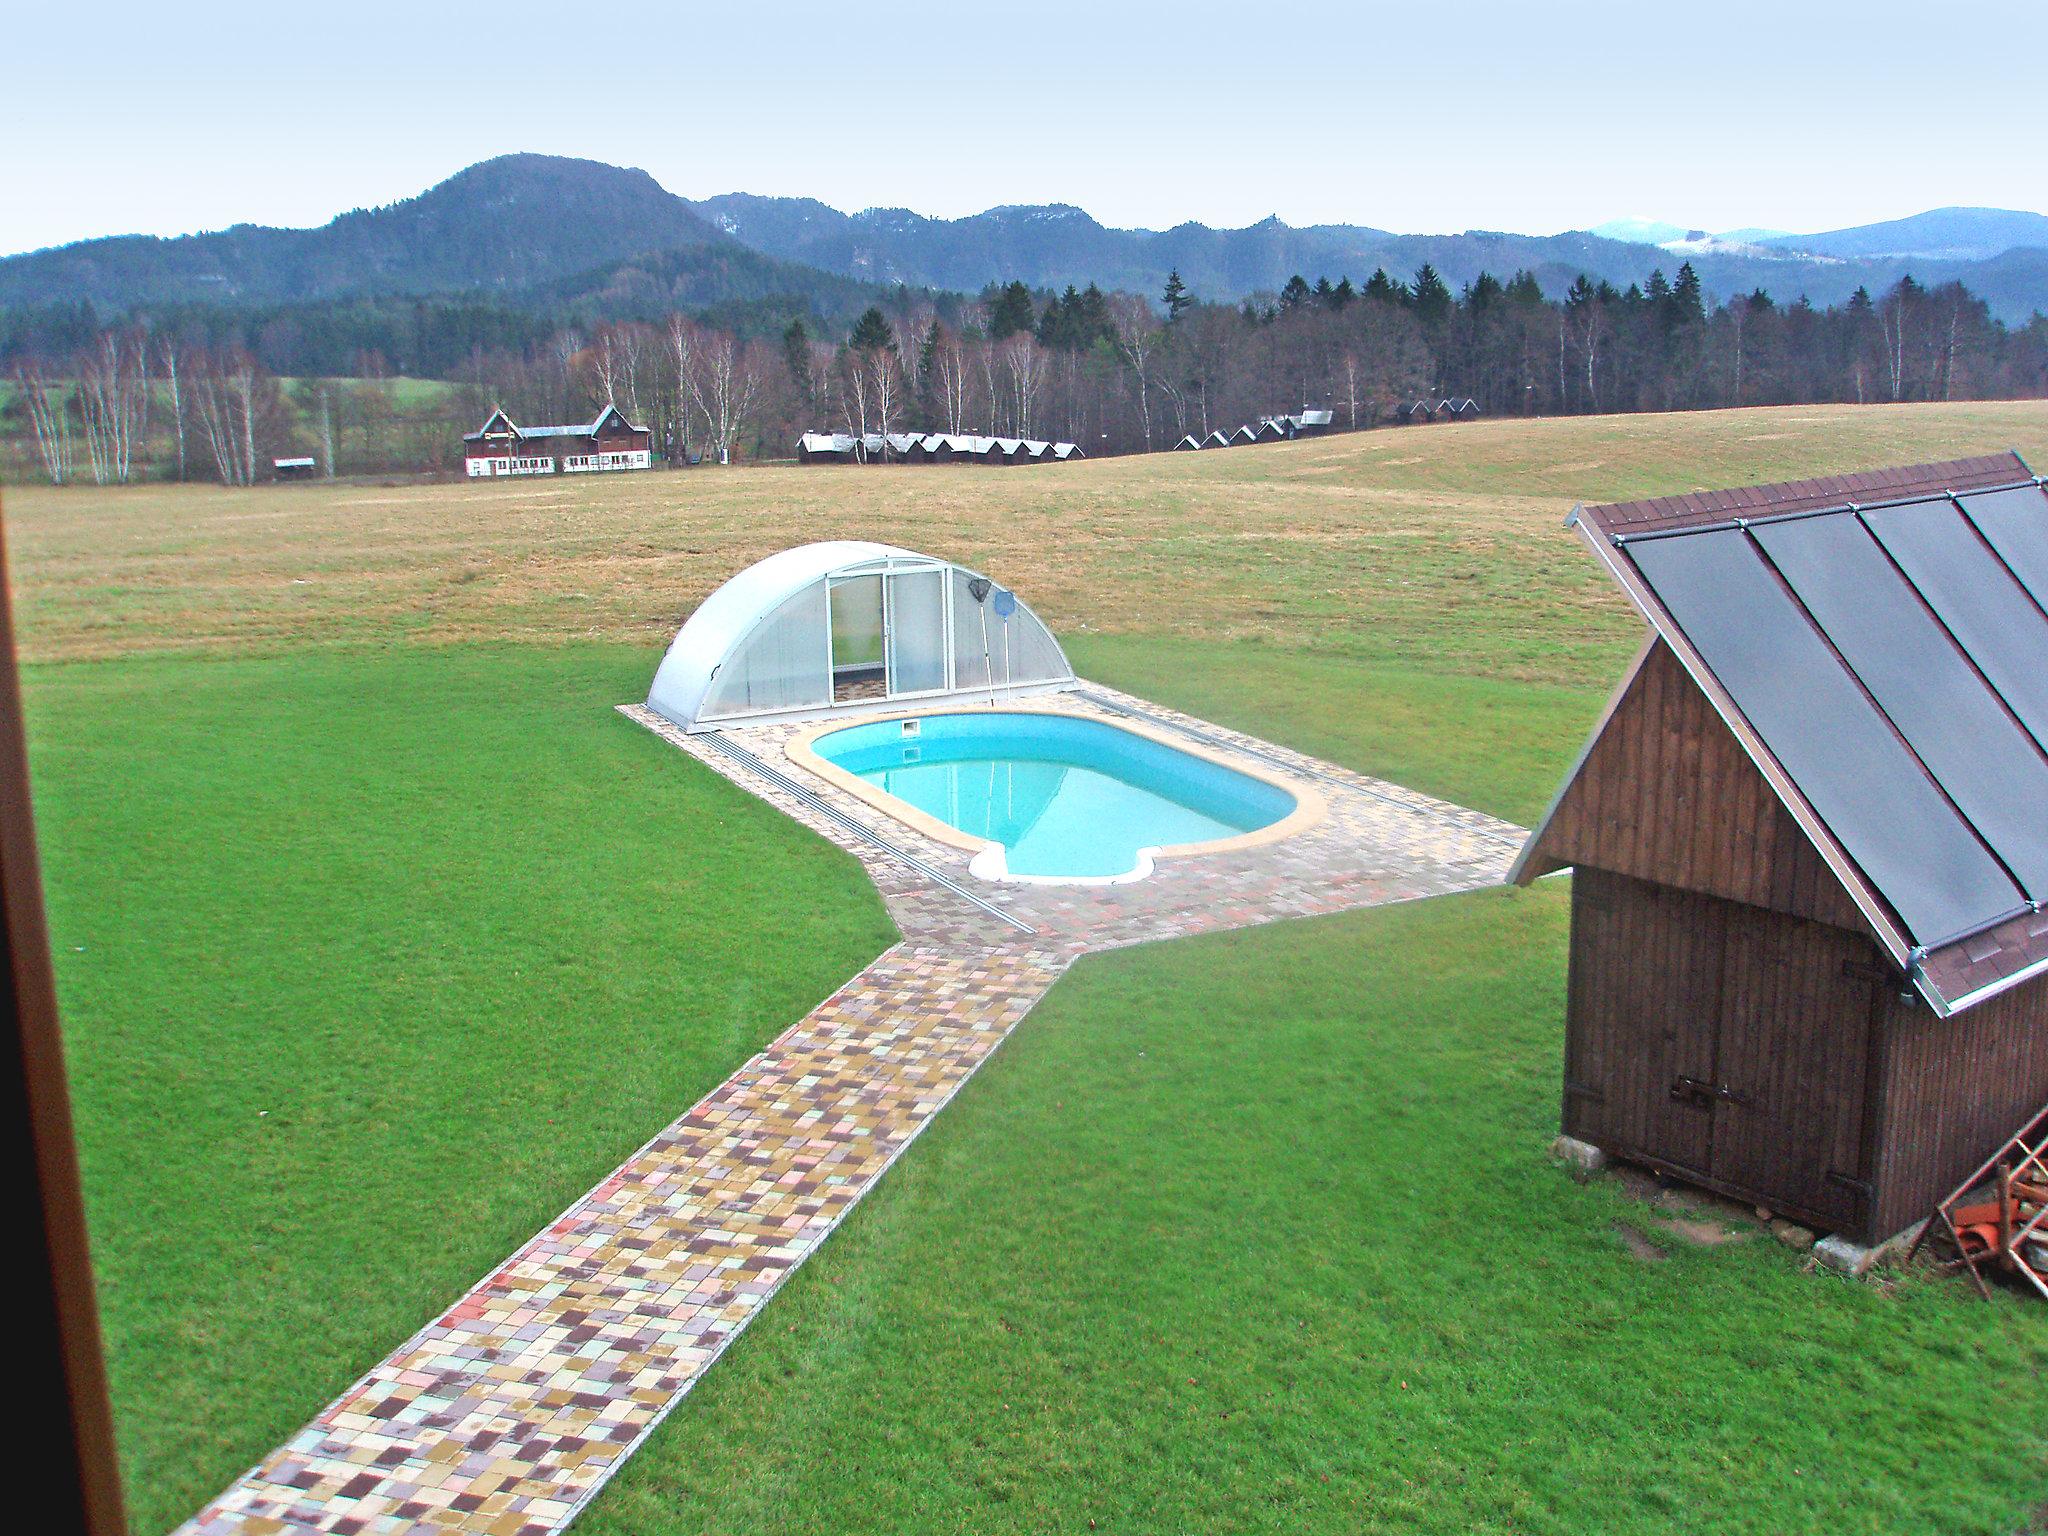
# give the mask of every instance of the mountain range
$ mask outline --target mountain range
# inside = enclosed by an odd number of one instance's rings
[[[1162,231],[1109,228],[1072,205],[1007,206],[952,220],[887,208],[848,214],[811,199],[731,194],[691,202],[666,191],[646,171],[527,153],[475,164],[416,197],[378,209],[356,209],[312,230],[243,225],[195,236],[99,238],[0,259],[0,308],[89,301],[105,313],[182,304],[271,306],[344,299],[459,295],[511,306],[634,315],[782,298],[840,320],[894,285],[967,292],[1017,277],[1038,288],[1087,283],[1156,295],[1170,268],[1200,297],[1231,300],[1280,287],[1290,275],[1366,278],[1377,266],[1403,278],[1428,261],[1455,287],[1486,270],[1502,276],[1526,268],[1555,296],[1581,273],[1625,285],[1689,258],[1711,294],[1766,288],[1778,297],[1837,303],[1861,285],[1877,290],[1907,271],[1927,284],[1959,278],[2009,321],[2048,308],[2048,216],[1994,209],[1942,209],[1891,222],[1804,235],[1745,229],[1717,235],[1639,219],[1546,237],[1487,231],[1417,236],[1358,225],[1289,226],[1274,217],[1235,231],[1187,223]]]

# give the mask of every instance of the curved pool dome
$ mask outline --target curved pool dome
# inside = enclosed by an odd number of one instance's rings
[[[979,573],[948,561],[880,543],[832,540],[784,550],[741,571],[715,590],[685,622],[656,672],[647,703],[654,712],[692,732],[733,723],[822,715],[907,701],[992,701],[1069,688],[1077,681],[1058,642],[1021,599]]]

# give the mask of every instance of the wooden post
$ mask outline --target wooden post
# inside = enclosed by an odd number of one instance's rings
[[[31,1469],[48,1502],[38,1524],[51,1531],[97,1536],[124,1536],[125,1524],[35,844],[5,547],[4,518],[0,518],[0,881],[5,1001],[15,1038],[0,1084],[18,1214],[14,1228],[26,1250],[20,1267],[22,1311],[14,1330],[20,1386],[14,1457],[19,1468]]]

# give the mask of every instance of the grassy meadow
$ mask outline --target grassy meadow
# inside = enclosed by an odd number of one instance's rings
[[[2048,464],[2048,404],[1761,411],[1439,426],[1241,450],[1037,468],[752,469],[477,485],[7,491],[43,848],[124,1463],[138,1532],[176,1523],[892,936],[856,864],[618,717],[693,604],[747,560],[807,538],[881,537],[979,565],[1032,600],[1086,675],[1526,823],[1537,815],[1639,637],[1639,624],[1562,523],[1570,504],[2002,449]],[[1095,956],[1083,962],[583,1517],[590,1532],[1039,1530],[2021,1532],[2048,1520],[2048,1313],[1921,1278],[1884,1290],[1817,1275],[1756,1230],[1706,1245],[1607,1183],[1577,1184],[1553,1168],[1566,903],[1556,883]]]

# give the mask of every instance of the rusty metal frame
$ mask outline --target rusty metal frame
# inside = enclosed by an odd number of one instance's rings
[[[1979,1292],[1988,1299],[1991,1293],[1983,1275],[1986,1267],[2001,1267],[2018,1276],[2048,1300],[2048,1270],[2026,1256],[2033,1245],[2048,1247],[2048,1202],[2039,1192],[2048,1188],[2048,1104],[2044,1104],[2018,1131],[1939,1203],[1908,1251],[1909,1262],[1933,1236],[1941,1237],[1956,1255],[1939,1261],[1944,1269],[1967,1269]],[[1998,1210],[1998,1240],[1987,1249],[1966,1242],[1955,1218],[1968,1199],[1988,1195]]]

